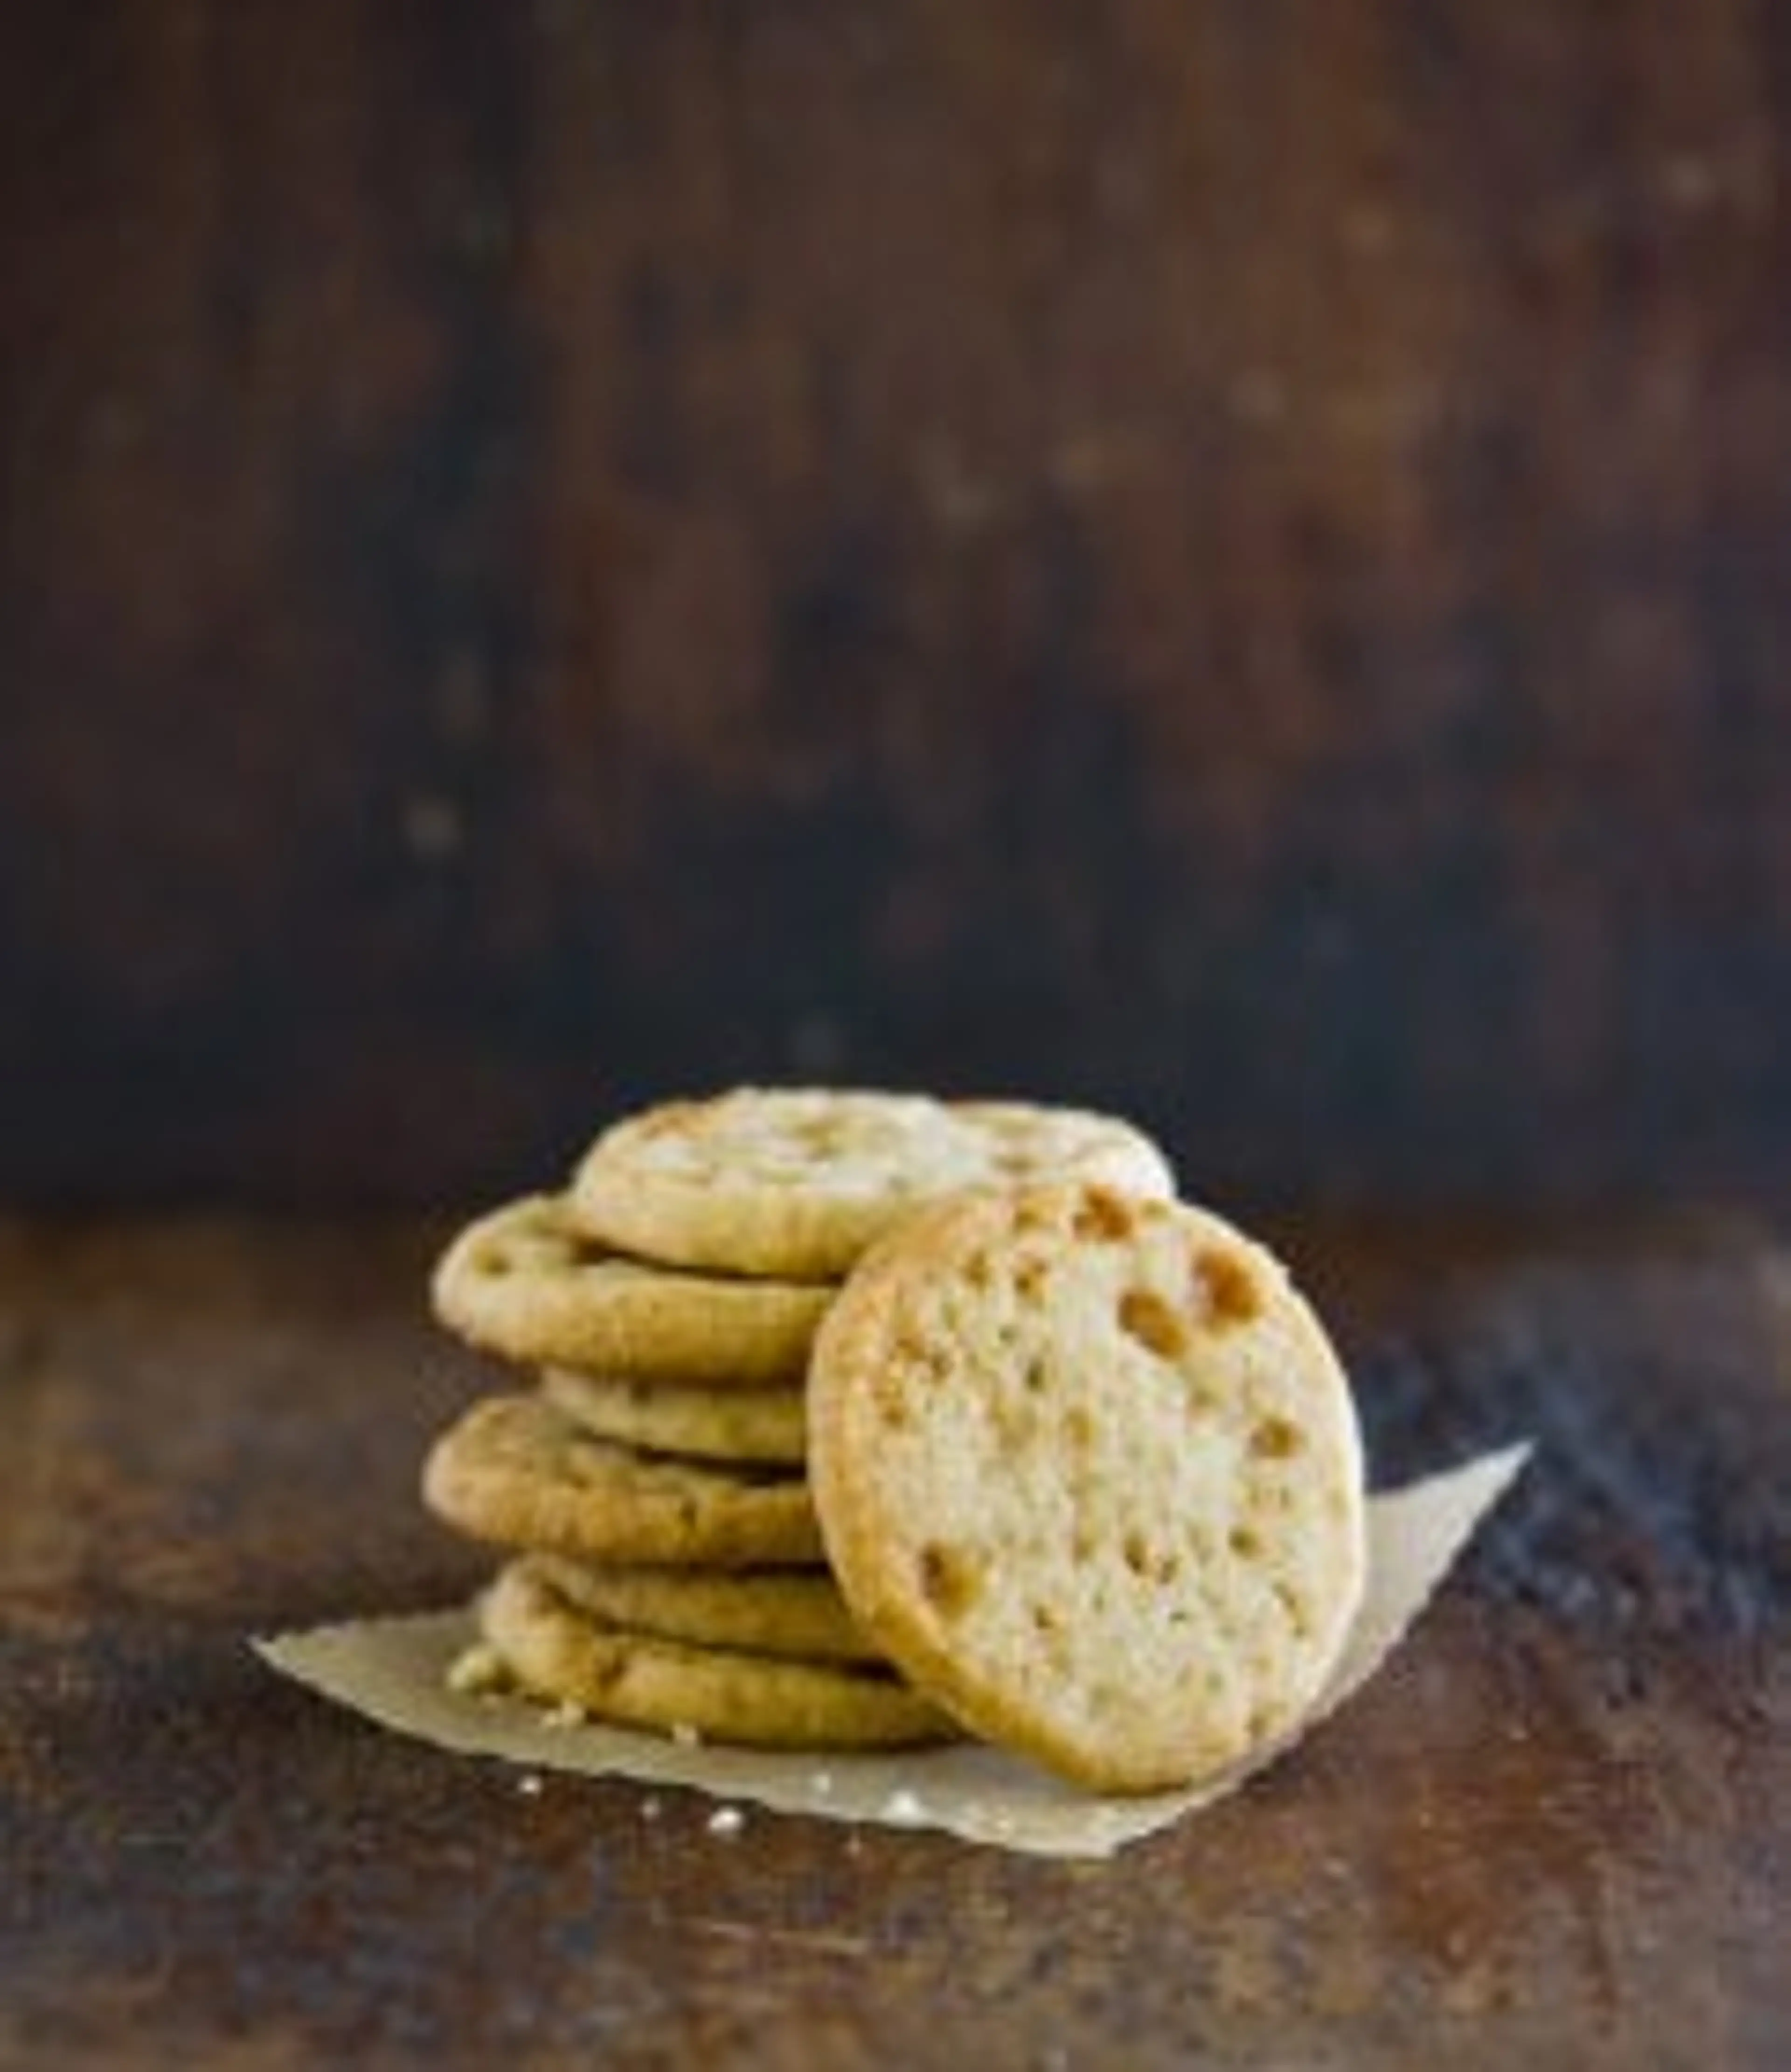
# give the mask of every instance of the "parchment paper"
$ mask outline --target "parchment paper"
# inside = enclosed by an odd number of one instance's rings
[[[469,1610],[365,1619],[257,1640],[255,1648],[274,1668],[379,1725],[440,1747],[518,1765],[694,1788],[723,1801],[834,1820],[943,1831],[968,1841],[1045,1856],[1100,1857],[1218,1801],[1310,1732],[1373,1675],[1441,1582],[1478,1523],[1519,1473],[1530,1448],[1520,1444],[1370,1502],[1368,1593],[1343,1657],[1322,1699],[1295,1732],[1240,1765],[1191,1789],[1142,1798],[1104,1798],[1079,1791],[1005,1753],[976,1745],[878,1756],[771,1753],[682,1743],[595,1723],[558,1724],[522,1699],[458,1694],[446,1686],[447,1666],[476,1636]],[[732,1832],[739,1815],[719,1816],[717,1832]]]

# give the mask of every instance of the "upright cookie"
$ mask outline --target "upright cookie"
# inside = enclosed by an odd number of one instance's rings
[[[862,1263],[822,1326],[810,1374],[810,1474],[829,1554],[853,1616],[914,1683],[973,1729],[1094,1789],[1134,1792],[1181,1784],[1220,1769],[1287,1730],[1317,1697],[1344,1640],[1364,1585],[1362,1457],[1348,1387],[1321,1329],[1274,1258],[1215,1216],[1178,1203],[1136,1200],[1101,1186],[1069,1185],[970,1198],[916,1217]]]
[[[752,1388],[800,1382],[814,1333],[834,1292],[830,1287],[708,1277],[644,1265],[580,1234],[556,1198],[537,1195],[508,1204],[470,1225],[450,1244],[432,1281],[434,1306],[441,1320],[474,1345],[515,1361],[591,1368],[643,1378],[699,1381],[708,1386]]]
[[[536,1396],[504,1396],[480,1400],[437,1441],[426,1463],[422,1492],[430,1509],[470,1536],[505,1546],[598,1560],[697,1564],[730,1568],[815,1562],[821,1552],[809,1486],[801,1477],[733,1471],[648,1457],[587,1434],[552,1404]]]
[[[853,1622],[833,1580],[824,1568],[763,1568],[723,1572],[695,1568],[591,1564],[544,1556],[535,1557],[537,1570],[575,1606],[618,1626],[663,1638],[780,1657],[835,1661],[880,1661],[879,1652]]]
[[[791,1749],[890,1747],[952,1739],[957,1732],[951,1721],[882,1669],[784,1660],[735,1650],[709,1649],[629,1630],[575,1605],[539,1564],[526,1560],[508,1565],[481,1602],[480,1626],[484,1638],[517,1681],[538,1697],[613,1722],[736,1744]]]
[[[878,1092],[743,1089],[706,1101],[670,1104],[623,1121],[600,1136],[577,1172],[569,1212],[593,1237],[645,1256],[689,1268],[817,1280],[843,1274],[870,1244],[920,1204],[970,1189],[1052,1179],[1102,1180],[1143,1196],[1171,1194],[1173,1180],[1161,1153],[1129,1124],[1080,1111],[1009,1103],[942,1103],[928,1097]]]
[[[591,1433],[640,1449],[702,1459],[802,1466],[806,1454],[805,1398],[802,1388],[710,1388],[694,1384],[616,1379],[550,1367],[541,1378],[547,1399]]]

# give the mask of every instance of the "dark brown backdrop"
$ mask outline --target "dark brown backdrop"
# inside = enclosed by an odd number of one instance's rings
[[[616,1103],[712,1079],[800,1074],[1027,1089],[1127,1105],[1168,1133],[1197,1189],[1234,1198],[1426,1201],[1770,1190],[1791,1147],[1791,249],[1781,178],[1791,127],[1791,10],[1764,0],[1562,6],[1558,0],[1152,0],[393,6],[27,1],[0,29],[0,1194],[23,1200],[422,1198],[510,1183],[561,1157]]]

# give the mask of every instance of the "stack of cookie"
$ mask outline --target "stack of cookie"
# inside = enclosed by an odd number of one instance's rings
[[[448,1248],[434,1281],[437,1314],[458,1334],[523,1369],[526,1389],[480,1401],[434,1446],[424,1476],[426,1500],[447,1523],[510,1555],[480,1606],[484,1646],[462,1667],[461,1680],[511,1683],[566,1711],[686,1736],[781,1747],[887,1747],[947,1737],[962,1731],[953,1713],[912,1687],[838,1593],[808,1474],[808,1378],[816,1335],[862,1255],[928,1205],[971,1191],[1081,1181],[1134,1198],[1167,1196],[1173,1182],[1159,1152],[1130,1125],[1099,1116],[1013,1104],[944,1104],[917,1096],[749,1091],[648,1111],[601,1136],[565,1193],[527,1198],[473,1223]]]

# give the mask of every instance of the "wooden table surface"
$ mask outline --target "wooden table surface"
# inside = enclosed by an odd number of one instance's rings
[[[429,1230],[218,1224],[0,1230],[0,2066],[297,2064],[1110,2066],[1174,2065],[1768,2067],[1791,2062],[1790,1394],[1791,1266],[1759,1229],[1708,1220],[1694,1228],[1451,1236],[1310,1230],[1286,1243],[1353,1360],[1380,1480],[1398,1479],[1521,1433],[1541,1441],[1529,1474],[1392,1667],[1310,1745],[1218,1811],[1099,1865],[1016,1860],[938,1839],[749,1815],[738,1836],[711,1834],[706,1803],[667,1793],[655,1819],[633,1786],[550,1777],[525,1794],[515,1773],[387,1737],[270,1675],[242,1644],[249,1631],[360,1610],[431,1604],[467,1586],[481,1564],[421,1517],[411,1492],[421,1448],[478,1378],[421,1313]]]

